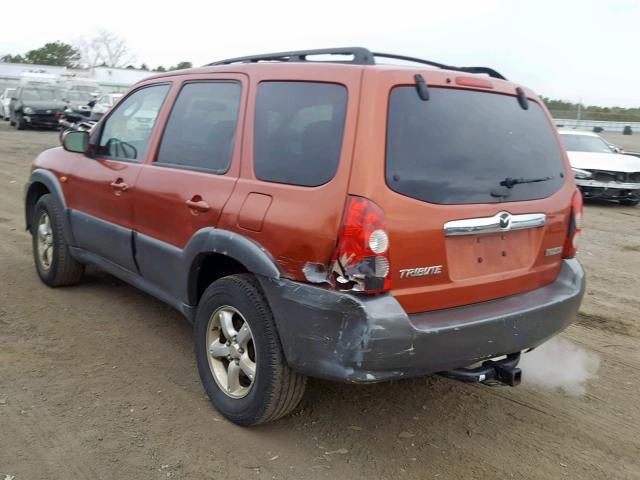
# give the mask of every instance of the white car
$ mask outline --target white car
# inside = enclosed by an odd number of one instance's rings
[[[599,198],[618,201],[624,205],[637,205],[640,201],[640,158],[634,156],[616,153],[615,147],[613,147],[601,137],[595,133],[573,130],[559,130],[560,136],[567,152],[576,182],[585,198]]]
[[[110,94],[105,94],[98,98],[96,102],[91,111],[90,120],[97,121],[124,95],[120,93],[108,93]]]
[[[5,88],[4,92],[0,96],[0,117],[8,122],[10,114],[9,107],[11,101],[11,97],[15,94],[17,88]]]

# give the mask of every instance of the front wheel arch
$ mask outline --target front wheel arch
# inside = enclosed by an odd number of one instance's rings
[[[51,193],[50,191],[44,183],[37,181],[32,183],[31,184],[27,191],[25,199],[25,212],[26,230],[30,230],[36,204],[41,197],[46,194]]]

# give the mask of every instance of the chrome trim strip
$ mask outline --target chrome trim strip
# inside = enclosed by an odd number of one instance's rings
[[[605,182],[596,180],[580,179],[575,179],[577,185],[582,186],[600,188],[619,189],[632,190],[636,190],[640,189],[640,183],[620,182],[615,181],[609,182]]]
[[[491,217],[484,217],[468,219],[456,220],[445,223],[444,228],[445,236],[453,236],[472,235],[496,233],[533,228],[538,228],[544,226],[546,222],[546,215],[542,213],[512,215],[508,212],[502,211]]]

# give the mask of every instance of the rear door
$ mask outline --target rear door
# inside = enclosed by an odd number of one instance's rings
[[[384,210],[389,234],[393,293],[407,311],[411,313],[476,303],[537,288],[554,280],[560,268],[562,247],[567,230],[569,206],[575,187],[568,173],[566,158],[544,107],[530,99],[526,110],[519,104],[513,85],[497,80],[466,76],[452,76],[450,72],[423,72],[430,93],[428,101],[420,100],[412,73],[395,71],[368,77],[365,85],[376,93],[375,100],[363,104],[362,116],[371,128],[368,145],[360,142],[349,191],[372,199]]]
[[[173,107],[148,165],[144,166],[138,179],[135,209],[136,241],[136,257],[142,275],[167,292],[178,294],[172,265],[176,265],[183,250],[193,235],[200,229],[216,226],[221,213],[234,187],[239,171],[238,125],[244,109],[246,90],[245,76],[236,74],[218,74],[191,77],[178,85],[172,97]]]
[[[166,83],[142,87],[131,93],[106,120],[101,130],[101,135],[95,157],[77,156],[68,180],[67,203],[71,211],[71,222],[74,236],[77,246],[96,254],[130,271],[136,271],[132,248],[133,197],[136,183],[156,119],[170,86]]]

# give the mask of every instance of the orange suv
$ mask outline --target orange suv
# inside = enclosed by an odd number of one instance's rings
[[[156,75],[135,85],[90,132],[65,133],[61,148],[46,150],[36,160],[25,192],[26,224],[32,235],[36,269],[43,282],[52,287],[79,282],[85,265],[97,266],[175,307],[194,323],[196,357],[202,383],[213,404],[231,421],[248,426],[276,419],[293,410],[303,395],[307,376],[362,384],[440,372],[458,380],[517,385],[521,374],[517,366],[520,352],[537,346],[572,323],[584,292],[585,276],[574,255],[581,228],[582,200],[551,118],[538,96],[487,67],[455,67],[398,55],[372,53],[362,47],[281,53],[224,60],[204,67]],[[381,65],[375,60],[388,58],[405,61],[406,65]]]

